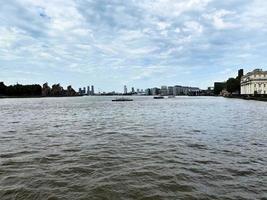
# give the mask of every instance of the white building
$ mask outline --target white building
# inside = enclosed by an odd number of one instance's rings
[[[176,96],[181,95],[182,91],[182,86],[176,85],[175,85],[173,89],[173,95]]]
[[[253,71],[248,73],[241,78],[241,94],[244,95],[263,94],[267,94],[267,71],[263,71],[262,69],[256,69]]]
[[[167,96],[168,94],[168,87],[166,86],[161,86],[160,92],[162,96]]]
[[[168,86],[167,93],[168,91],[168,95],[174,95],[174,87],[172,86]]]

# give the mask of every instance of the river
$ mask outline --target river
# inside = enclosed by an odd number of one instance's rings
[[[215,97],[180,97],[168,99],[155,100],[151,97],[134,97],[134,102],[111,102],[112,97],[77,97],[69,98],[0,99],[0,200],[19,199],[47,199],[51,200],[62,199],[87,199],[91,200],[104,199],[120,200],[141,199],[151,200],[166,199],[213,199],[267,199],[267,103],[263,102]]]

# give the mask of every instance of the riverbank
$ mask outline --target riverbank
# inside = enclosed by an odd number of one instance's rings
[[[227,98],[234,98],[246,100],[252,100],[259,101],[263,101],[267,102],[267,96],[257,96],[259,97],[255,96],[224,96]]]
[[[55,98],[70,97],[79,97],[82,95],[77,95],[75,96],[0,96],[0,99],[4,99],[11,98],[11,99],[18,98],[24,99],[25,98]]]

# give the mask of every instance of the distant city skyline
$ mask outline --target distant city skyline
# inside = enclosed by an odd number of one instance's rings
[[[245,73],[256,68],[266,69],[267,58],[265,50],[267,46],[267,2],[262,0],[147,0],[112,1],[106,0],[91,1],[61,0],[50,1],[36,0],[18,0],[14,1],[2,1],[0,9],[0,80],[8,85],[17,83],[26,84],[42,84],[46,82],[50,84],[59,83],[64,87],[71,85],[78,91],[79,87],[95,86],[94,91],[123,91],[126,84],[129,92],[133,87],[143,89],[162,86],[187,85],[205,89],[210,86],[216,81],[223,81],[229,77],[235,77],[238,69],[243,68]]]

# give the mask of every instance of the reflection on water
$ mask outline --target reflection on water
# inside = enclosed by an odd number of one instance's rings
[[[178,97],[173,99],[155,100],[150,97],[136,97],[133,102],[111,102],[111,97],[80,97],[74,98],[14,99],[0,99],[0,199],[115,199],[245,199],[267,199],[267,103],[261,102],[219,98],[201,97]]]

